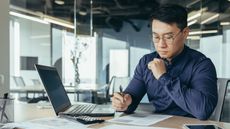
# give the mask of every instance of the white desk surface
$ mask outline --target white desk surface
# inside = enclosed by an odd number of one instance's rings
[[[15,101],[14,106],[14,121],[16,122],[20,122],[28,120],[40,118],[49,117],[55,116],[55,113],[53,109],[51,108],[42,108],[44,109],[38,108],[38,104],[30,104],[23,102]]]
[[[34,119],[40,118],[49,117],[55,116],[53,109],[41,109],[37,108],[36,104],[28,104],[19,102],[15,102],[15,121],[18,122]],[[219,122],[209,121],[201,121],[197,119],[184,117],[177,116],[173,116],[173,117],[157,123],[151,126],[159,127],[163,127],[172,128],[182,129],[184,124],[216,124],[219,126],[224,128],[225,129],[230,129],[230,123]],[[107,123],[103,124],[94,125],[91,127],[95,128],[98,128],[109,124]],[[113,117],[108,117],[104,119],[109,119]]]

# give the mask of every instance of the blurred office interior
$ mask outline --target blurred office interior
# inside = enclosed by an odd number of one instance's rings
[[[151,40],[151,29],[149,19],[150,14],[157,7],[162,4],[171,3],[182,5],[188,9],[188,25],[191,30],[186,43],[190,47],[202,52],[213,61],[217,71],[218,78],[230,78],[230,0],[108,0],[13,0],[0,0],[1,10],[1,28],[4,27],[1,32],[1,40],[4,42],[0,44],[1,58],[1,64],[0,73],[5,76],[5,81],[4,85],[8,86],[9,90],[17,86],[13,77],[15,76],[23,78],[24,84],[30,86],[39,84],[39,77],[33,65],[37,63],[52,66],[56,66],[65,87],[70,87],[79,84],[96,84],[100,87],[108,85],[113,76],[120,77],[132,77],[136,66],[140,58],[145,54],[154,51],[153,44]],[[224,112],[223,121],[230,121],[229,103],[230,95],[230,90],[228,86],[224,104]],[[81,101],[87,101],[87,95],[79,100]],[[74,95],[70,94],[70,98],[74,99]],[[81,81],[76,83],[76,78]],[[35,94],[29,94],[32,98]],[[76,71],[79,76],[76,77]],[[36,93],[35,96],[41,95]],[[37,84],[33,79],[37,80]]]

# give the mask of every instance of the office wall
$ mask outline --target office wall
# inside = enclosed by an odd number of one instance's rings
[[[117,40],[106,34],[103,34],[106,36],[100,37],[102,41],[101,43],[101,47],[98,47],[98,53],[102,54],[100,55],[102,56],[98,56],[96,57],[101,58],[100,61],[101,62],[96,62],[101,64],[97,67],[97,68],[100,75],[96,77],[101,77],[96,80],[99,80],[99,83],[105,84],[106,80],[106,67],[110,67],[106,65],[109,65],[110,61],[109,62],[110,58],[110,49],[126,49],[127,47],[127,43],[126,41],[118,40]]]
[[[52,28],[52,65],[54,65],[57,60],[62,57],[62,41],[63,43],[62,34],[63,34],[62,30],[54,28]]]
[[[223,70],[224,68],[223,73],[223,77],[230,78],[230,26],[226,26],[228,27],[224,28],[223,35],[223,48],[224,48],[222,56],[224,57],[222,57],[223,61]]]
[[[2,84],[0,84],[0,97],[2,97],[4,93],[9,92],[9,88],[10,82],[9,80],[10,76],[10,51],[9,34],[9,0],[1,0],[0,3],[0,9],[1,7],[0,16],[1,20],[0,25],[0,45],[0,75],[1,73],[4,77],[4,83]]]
[[[211,59],[215,66],[217,73],[217,77],[224,78],[230,78],[230,66],[229,68],[230,60],[230,29],[225,29],[223,35],[212,36],[201,38],[200,43],[200,51],[205,54],[205,55]]]
[[[133,46],[131,46],[130,49],[130,61],[133,63],[130,63],[130,76],[132,77],[134,75],[134,71],[136,67],[139,62],[139,59],[143,57],[144,54],[147,54],[153,52],[148,48],[141,48]]]
[[[223,47],[222,49],[223,45],[222,40],[223,36],[221,35],[217,35],[219,36],[213,36],[201,38],[200,43],[200,51],[204,54],[211,59],[214,64],[216,68],[217,74],[218,77],[222,77],[223,65],[223,59],[222,61],[223,53],[222,54]]]
[[[129,51],[129,67],[128,72],[129,70],[129,76],[133,74],[134,70],[139,59],[138,57],[142,57],[145,54],[154,50],[151,40],[150,35],[150,29],[148,26],[148,22],[146,21],[137,20],[133,22],[142,28],[139,32],[135,31],[131,25],[127,23],[124,23],[123,27],[120,32],[116,32],[112,29],[100,29],[95,31],[99,34],[98,35],[97,39],[98,39],[97,45],[101,47],[96,48],[98,49],[98,53],[97,54],[102,56],[98,56],[98,62],[97,67],[98,75],[97,82],[100,83],[104,84],[106,79],[106,72],[105,70],[106,66],[109,62],[109,50],[112,49],[123,49],[127,48]],[[132,49],[135,47],[137,49]]]
[[[129,63],[128,54],[129,56],[128,51],[128,49],[110,49],[110,54],[109,52],[110,57],[109,64],[110,62],[109,68],[110,72],[109,70],[109,81],[113,76],[122,77],[128,77],[128,61]]]

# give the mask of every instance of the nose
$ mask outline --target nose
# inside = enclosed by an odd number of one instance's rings
[[[161,38],[158,43],[158,45],[157,43],[158,47],[167,47],[167,44],[163,38]]]

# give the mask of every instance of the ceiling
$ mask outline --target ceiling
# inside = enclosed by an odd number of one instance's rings
[[[189,12],[189,17],[193,16],[200,12],[202,8],[201,16],[200,16],[190,21],[196,22],[189,27],[195,29],[212,29],[221,28],[220,23],[222,21],[230,21],[230,2],[227,0],[92,0],[93,2],[91,6],[90,0],[76,0],[76,17],[78,25],[83,27],[90,25],[90,21],[91,13],[92,11],[93,23],[93,27],[97,29],[100,28],[112,28],[116,31],[119,32],[125,22],[130,24],[136,31],[140,31],[142,29],[135,24],[135,20],[148,20],[150,14],[157,7],[161,4],[170,3],[179,4],[187,8]],[[11,5],[12,5],[26,9],[36,12],[39,12],[59,18],[64,19],[73,23],[74,11],[74,0],[11,0]],[[204,22],[204,20],[214,16],[217,15],[214,19],[207,21],[201,25],[200,23]]]

